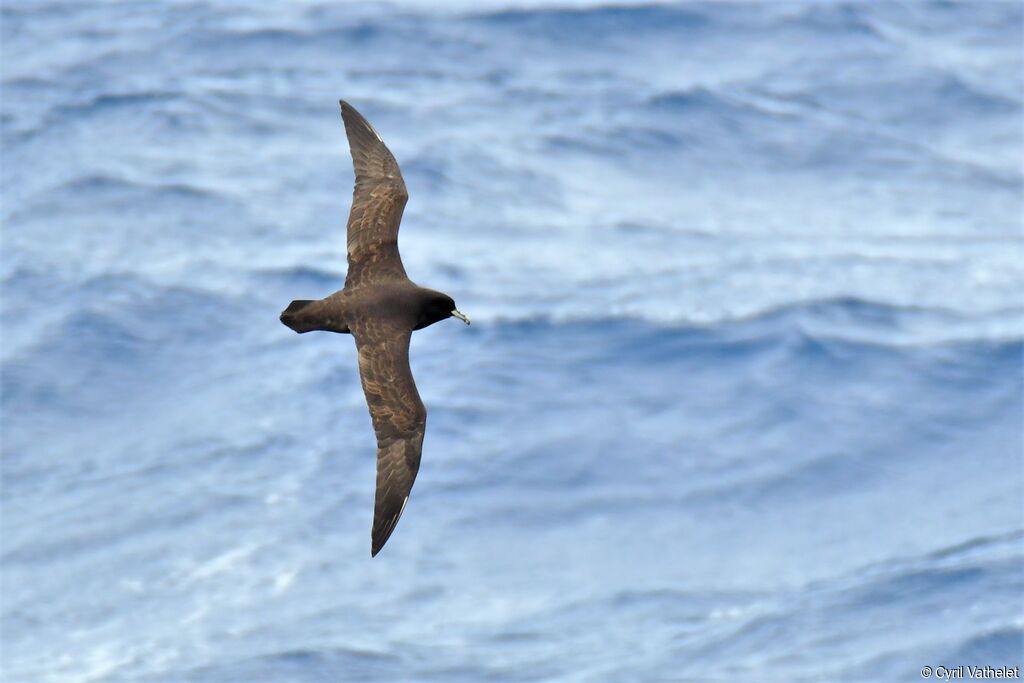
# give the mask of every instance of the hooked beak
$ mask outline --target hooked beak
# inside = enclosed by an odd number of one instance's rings
[[[470,319],[464,314],[456,309],[451,310],[451,315],[461,320],[468,325],[470,324]]]

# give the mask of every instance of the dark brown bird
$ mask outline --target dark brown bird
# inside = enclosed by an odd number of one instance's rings
[[[280,315],[282,323],[299,333],[317,330],[353,334],[358,352],[359,371],[377,440],[377,473],[371,553],[374,557],[390,537],[404,509],[419,468],[426,415],[409,366],[409,345],[412,332],[453,316],[469,324],[469,319],[456,309],[453,299],[444,293],[420,287],[407,278],[396,242],[408,194],[398,165],[378,133],[356,109],[342,99],[340,105],[355,171],[355,187],[347,228],[348,271],[343,289],[319,300],[294,300]]]

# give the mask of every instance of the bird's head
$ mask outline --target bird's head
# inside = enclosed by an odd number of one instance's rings
[[[470,325],[470,319],[456,308],[454,300],[449,296],[441,292],[429,291],[420,308],[419,318],[415,329],[420,329],[450,317],[455,317]]]

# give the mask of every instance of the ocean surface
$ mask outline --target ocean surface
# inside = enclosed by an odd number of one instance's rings
[[[201,1],[59,2],[5,0],[2,5],[2,132],[0,606],[2,680],[11,683],[461,682],[920,681],[922,666],[1024,665],[1024,218],[1024,5],[1018,2],[803,2],[654,4],[583,2],[220,3]],[[411,361],[429,416],[421,470],[403,519],[380,556],[369,558],[375,445],[348,335],[295,335],[277,321],[289,300],[321,297],[341,287],[352,170],[336,101],[344,96],[373,122],[400,161],[410,194],[400,241],[411,278],[452,295],[474,324],[445,321],[415,334]]]

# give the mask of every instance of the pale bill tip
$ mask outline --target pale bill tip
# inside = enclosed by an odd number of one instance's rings
[[[470,319],[464,314],[456,309],[453,309],[451,313],[452,316],[462,320],[465,324],[470,325]]]

